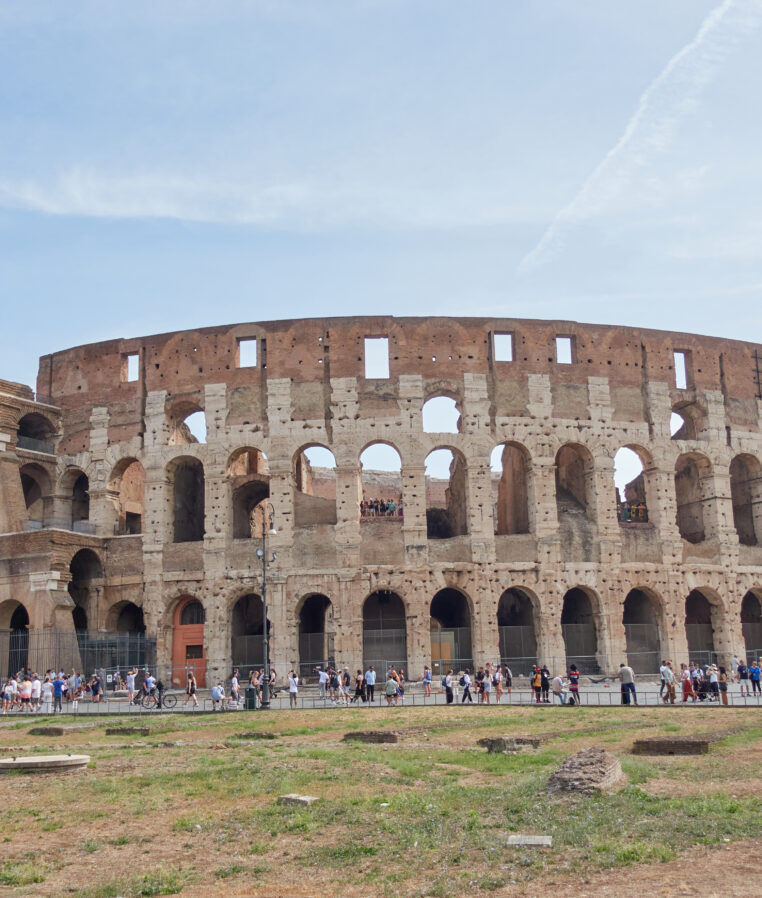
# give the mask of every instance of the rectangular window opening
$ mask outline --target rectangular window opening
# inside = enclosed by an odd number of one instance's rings
[[[573,353],[572,338],[568,336],[556,336],[556,360],[558,364],[572,364],[573,360]]]
[[[257,340],[254,338],[242,338],[238,340],[238,363],[237,367],[241,368],[257,366]]]
[[[513,362],[513,335],[509,333],[494,333],[494,359],[498,362]]]
[[[389,341],[387,337],[366,337],[364,342],[365,350],[365,377],[369,379],[389,379]]]
[[[122,364],[121,379],[125,382],[135,382],[139,380],[140,371],[139,358],[139,353],[127,353],[122,358]]]
[[[680,350],[675,350],[673,354],[674,358],[675,384],[677,389],[688,389],[690,373],[690,356],[689,352]]]

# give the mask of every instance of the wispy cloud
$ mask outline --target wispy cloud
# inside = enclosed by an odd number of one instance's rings
[[[535,247],[523,258],[518,269],[520,274],[526,274],[541,266],[562,246],[565,234],[575,225],[611,208],[632,181],[635,174],[646,167],[656,155],[668,150],[681,121],[697,107],[702,92],[711,81],[733,49],[762,23],[762,0],[723,0],[704,20],[695,37],[672,57],[660,73],[643,93],[620,138],[585,181],[571,202],[559,211]]]

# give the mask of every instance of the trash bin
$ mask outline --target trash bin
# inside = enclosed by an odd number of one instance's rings
[[[248,686],[245,691],[245,710],[256,710],[257,692],[256,688],[252,686]]]

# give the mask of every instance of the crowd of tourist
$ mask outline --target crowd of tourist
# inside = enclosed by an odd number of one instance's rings
[[[57,671],[51,670],[46,671],[44,677],[26,669],[22,669],[14,675],[8,676],[2,686],[2,716],[16,709],[22,713],[53,713],[62,711],[64,705],[69,705],[76,712],[80,700],[86,697],[97,703],[101,701],[104,687],[102,676],[97,672],[87,680],[74,670],[69,675],[62,670]]]
[[[360,513],[362,518],[381,517],[403,517],[403,505],[401,500],[396,503],[394,499],[372,498],[367,500],[362,500],[360,504]]]

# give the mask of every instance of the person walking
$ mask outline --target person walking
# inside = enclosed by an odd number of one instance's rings
[[[693,689],[693,686],[690,668],[685,663],[681,663],[680,680],[682,695],[682,702],[686,703],[688,698],[692,698],[693,702],[696,703],[696,695]]]
[[[632,704],[637,705],[637,700],[633,669],[624,663],[620,663],[619,671],[617,675],[620,680],[621,686],[621,705],[630,705],[630,699],[632,696]]]
[[[385,691],[386,696],[387,706],[392,706],[393,702],[396,703],[398,684],[392,670],[388,672]]]
[[[230,701],[237,705],[240,701],[240,684],[239,669],[235,668],[231,678]]]
[[[534,666],[531,682],[535,697],[535,703],[539,704],[541,703],[542,687],[542,678],[539,666]]]
[[[503,693],[503,676],[502,665],[498,663],[493,675],[492,680],[495,690],[496,703],[499,704]]]
[[[327,685],[329,680],[329,676],[326,670],[321,667],[317,667],[318,681],[317,687],[318,691],[318,699],[325,701],[327,697],[326,692]]]
[[[725,666],[720,666],[719,671],[719,687],[721,702],[723,706],[728,706],[728,699],[727,695],[728,689],[728,677]]]
[[[463,695],[461,700],[461,704],[465,703],[467,699],[469,703],[473,703],[473,700],[470,689],[472,681],[470,675],[470,669],[466,668],[465,672],[460,679],[460,684],[463,689]]]
[[[675,676],[671,666],[671,662],[667,661],[664,667],[665,689],[665,693],[663,697],[663,701],[665,704],[669,703],[673,705],[675,704]]]
[[[573,699],[576,706],[580,706],[580,693],[579,688],[580,674],[576,665],[571,663],[568,674],[570,699]]]
[[[195,674],[194,672],[189,670],[187,674],[186,691],[186,697],[184,705],[187,705],[189,701],[192,701],[194,708],[198,707],[197,688],[197,684]]]
[[[298,676],[295,670],[292,669],[289,674],[288,680],[290,709],[296,709],[298,705]]]
[[[358,703],[358,698],[364,703],[366,702],[365,687],[365,680],[361,669],[357,669],[355,677],[355,691],[354,696],[351,701],[354,703]]]
[[[376,680],[376,673],[373,666],[371,664],[365,674],[366,689],[368,701],[370,703],[374,702],[374,696]]]
[[[662,699],[663,693],[666,687],[665,669],[667,662],[664,658],[661,663],[659,671],[660,673],[660,680],[659,699]]]
[[[453,677],[454,673],[452,669],[450,669],[444,679],[445,692],[446,696],[446,704],[452,704],[454,700],[453,689]]]

